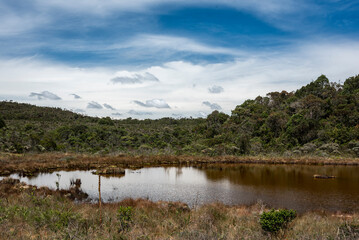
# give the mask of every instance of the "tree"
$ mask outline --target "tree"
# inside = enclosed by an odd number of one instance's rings
[[[289,138],[287,141],[293,145],[297,145],[297,141],[301,145],[306,143],[311,140],[312,140],[310,132],[312,127],[310,121],[305,118],[302,114],[294,114],[289,120],[286,127],[286,133]]]
[[[279,136],[285,127],[286,124],[288,120],[288,116],[283,112],[281,111],[277,111],[279,112],[274,112],[270,114],[266,120],[266,124],[270,130],[273,134],[274,137],[279,137]]]
[[[301,100],[301,104],[302,106],[301,112],[306,113],[304,114],[307,119],[313,119],[317,120],[321,118],[322,118],[325,113],[325,101],[320,98],[315,96],[311,94],[309,94]]]
[[[216,135],[220,134],[221,128],[222,126],[226,121],[229,117],[227,114],[219,112],[217,110],[208,115],[206,120],[207,124],[207,137],[213,137]]]
[[[300,98],[310,94],[321,98],[325,98],[325,93],[327,89],[331,87],[328,79],[325,75],[321,75],[316,80],[305,86],[295,92],[295,95]]]
[[[343,92],[347,94],[347,93],[352,94],[356,92],[358,92],[359,88],[359,75],[356,75],[356,76],[348,78],[344,83],[343,88]]]

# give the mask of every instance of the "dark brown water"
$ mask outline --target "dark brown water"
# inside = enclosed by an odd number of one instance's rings
[[[231,205],[241,204],[248,205],[261,201],[271,207],[296,209],[300,212],[311,210],[319,210],[342,211],[346,212],[359,211],[359,167],[345,166],[316,166],[286,165],[253,165],[244,164],[224,167],[213,167],[205,169],[200,169],[191,167],[145,168],[138,170],[127,170],[124,177],[101,177],[101,192],[103,201],[107,202],[114,201],[119,201],[125,198],[147,198],[154,201],[162,200],[167,201],[183,201],[193,207],[204,203],[219,202]],[[89,171],[60,171],[52,173],[43,173],[31,178],[22,178],[15,173],[11,176],[32,185],[45,186],[55,189],[57,180],[60,188],[69,188],[70,180],[80,178],[82,182],[81,188],[95,202],[98,198],[98,176],[93,174]],[[336,179],[314,179],[313,174],[334,175]]]

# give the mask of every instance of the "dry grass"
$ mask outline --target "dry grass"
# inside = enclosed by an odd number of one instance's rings
[[[100,156],[98,155],[74,154],[67,153],[15,154],[0,153],[0,175],[5,175],[16,172],[20,172],[26,174],[31,174],[37,172],[45,172],[58,170],[75,169],[89,169],[102,168],[111,166],[115,166],[129,168],[139,168],[149,166],[180,165],[189,165],[196,166],[212,164],[224,164],[247,163],[270,164],[297,164],[320,165],[359,165],[359,158],[342,158],[338,157],[334,158],[306,157],[290,157],[286,158],[282,157],[258,156],[221,156],[217,157],[199,156],[166,156],[162,155],[148,156],[135,156],[113,155]]]
[[[136,200],[128,199],[119,203],[103,204],[100,210],[97,205],[89,204],[77,204],[55,191],[32,188],[20,188],[17,182],[9,181],[5,184],[2,180],[0,184],[0,191],[4,194],[0,195],[0,239],[188,239],[192,240],[199,239],[308,239],[358,239],[359,229],[359,214],[346,215],[323,213],[308,213],[299,216],[293,221],[288,229],[274,236],[264,233],[259,224],[259,217],[264,208],[260,203],[249,207],[237,206],[232,207],[221,204],[211,204],[192,209],[181,203],[161,202],[156,203],[141,199]],[[118,212],[121,206],[131,207],[132,211],[126,228],[122,228],[124,219],[119,216]]]

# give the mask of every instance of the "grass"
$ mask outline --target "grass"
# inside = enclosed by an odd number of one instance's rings
[[[0,175],[6,175],[11,173],[18,172],[28,175],[38,172],[46,172],[58,170],[83,169],[96,169],[114,166],[129,168],[139,168],[148,166],[181,165],[189,165],[196,166],[212,164],[256,163],[261,164],[298,164],[321,165],[359,165],[359,158],[344,158],[336,157],[330,158],[305,156],[301,157],[258,156],[221,156],[217,157],[199,156],[175,156],[157,155],[137,156],[115,155],[103,155],[105,156],[96,155],[60,153],[24,154],[16,154],[0,153]]]
[[[359,230],[359,215],[355,213],[345,215],[319,212],[311,212],[300,215],[291,222],[287,229],[282,231],[275,235],[268,234],[262,230],[259,221],[261,213],[267,209],[259,203],[251,206],[226,206],[218,203],[205,205],[191,209],[182,203],[172,202],[153,202],[141,199],[136,200],[128,199],[118,203],[104,204],[100,210],[97,205],[84,203],[77,204],[65,197],[63,193],[42,188],[26,187],[17,181],[3,180],[0,184],[0,239],[192,239],[319,239],[357,239]]]

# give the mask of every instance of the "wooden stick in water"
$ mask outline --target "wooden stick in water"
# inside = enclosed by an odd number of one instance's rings
[[[102,219],[101,204],[101,176],[99,175],[98,174],[99,178],[98,186],[99,196],[99,203],[100,217],[100,224],[102,224]]]

